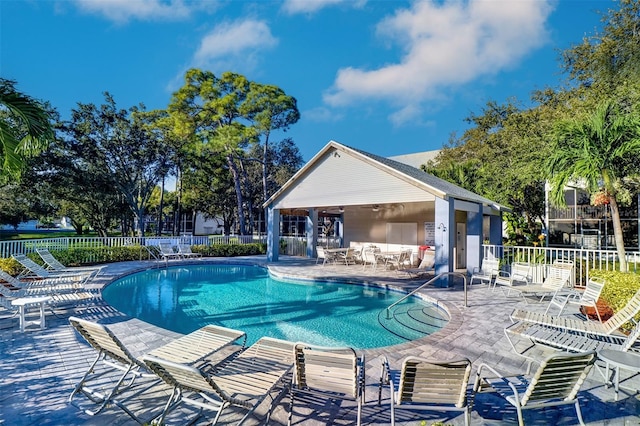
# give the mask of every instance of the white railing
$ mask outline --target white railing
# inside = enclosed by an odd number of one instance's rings
[[[484,257],[495,257],[501,259],[501,267],[508,271],[512,262],[526,262],[532,265],[532,276],[535,282],[540,282],[545,278],[546,270],[543,266],[551,264],[557,260],[572,260],[575,265],[575,275],[572,279],[572,285],[584,286],[588,280],[590,271],[594,269],[609,270],[619,270],[619,260],[617,251],[613,250],[541,247],[517,246],[483,245],[483,251]],[[628,252],[626,254],[628,270],[632,272],[638,272],[640,260],[640,252]]]
[[[173,236],[159,237],[65,237],[23,240],[14,240],[0,241],[0,258],[8,258],[13,254],[26,254],[34,252],[36,248],[47,248],[52,251],[76,248],[124,247],[137,245],[152,246],[157,245],[159,241],[169,241],[175,245],[179,243],[186,243],[192,245],[245,244],[263,242],[267,241],[265,236],[226,236],[222,235],[210,236],[195,236],[188,235],[179,237]]]

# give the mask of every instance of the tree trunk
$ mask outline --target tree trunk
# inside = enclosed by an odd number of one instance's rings
[[[165,176],[163,176],[162,181],[160,198],[157,225],[157,230],[156,235],[158,236],[162,236],[163,216],[164,197],[165,185]]]
[[[628,272],[625,249],[623,238],[623,234],[622,230],[619,210],[616,199],[613,195],[609,197],[614,233],[615,242],[620,264],[620,271],[624,272]]]
[[[241,184],[241,178],[238,172],[237,167],[231,155],[227,155],[227,161],[233,176],[237,202],[238,218],[239,225],[240,229],[240,235],[246,235],[245,220],[243,205],[244,204],[243,199]]]
[[[263,199],[263,204],[267,200],[268,196],[267,180],[268,172],[268,166],[267,161],[269,137],[269,132],[267,132],[263,149],[262,167]]]

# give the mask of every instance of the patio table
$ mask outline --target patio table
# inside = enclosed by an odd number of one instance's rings
[[[615,398],[616,402],[618,399],[620,384],[620,369],[631,370],[635,375],[640,373],[640,354],[609,349],[603,349],[598,352],[598,358],[606,363],[605,382],[609,377],[609,369],[613,367],[613,374],[612,381],[614,386]]]
[[[19,311],[19,323],[20,331],[24,332],[27,324],[36,324],[40,325],[40,329],[45,329],[45,319],[44,308],[46,304],[52,300],[52,297],[48,296],[36,296],[32,297],[24,297],[13,300],[11,304],[18,307]],[[39,320],[35,321],[26,321],[26,309],[31,306],[35,306],[39,307]]]

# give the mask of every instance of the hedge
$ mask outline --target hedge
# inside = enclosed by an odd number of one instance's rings
[[[610,271],[595,269],[590,271],[590,277],[597,277],[605,279],[605,285],[602,291],[600,298],[604,301],[612,308],[613,312],[617,312],[624,307],[627,303],[640,289],[640,275],[635,273],[627,273],[616,271]],[[635,316],[635,320],[640,322],[640,314]],[[629,329],[629,323],[624,328]]]

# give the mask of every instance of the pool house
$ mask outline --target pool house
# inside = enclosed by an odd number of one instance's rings
[[[316,257],[316,246],[327,244],[330,236],[336,237],[338,245],[344,247],[374,244],[386,249],[412,248],[414,255],[418,255],[421,246],[429,246],[436,249],[436,273],[460,270],[470,271],[481,265],[483,242],[498,245],[502,242],[502,214],[507,208],[479,195],[404,163],[330,141],[263,205],[267,209],[268,261],[277,262],[282,225],[281,217],[288,215],[304,216],[308,257]]]

